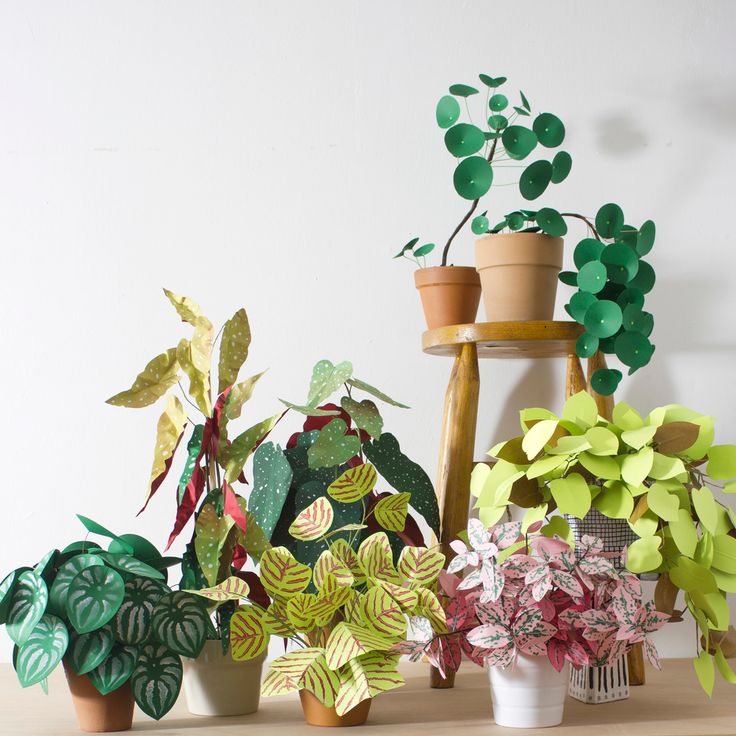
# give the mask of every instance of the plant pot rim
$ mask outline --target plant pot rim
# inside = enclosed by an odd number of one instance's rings
[[[531,232],[487,233],[480,236],[476,239],[476,243],[479,243],[485,240],[491,239],[506,238],[510,237],[527,239],[532,238],[536,239],[543,238],[550,241],[564,240],[562,236],[551,236],[541,231],[532,233]]]
[[[269,652],[266,650],[252,659],[236,661],[232,659],[229,650],[223,654],[221,640],[217,639],[207,639],[202,649],[196,658],[183,657],[184,661],[188,663],[209,664],[221,664],[224,662],[236,666],[259,666],[264,662]]]
[[[428,286],[437,285],[456,284],[463,285],[480,290],[480,280],[474,266],[436,266],[418,269],[414,273],[414,277],[416,288],[420,289]]]

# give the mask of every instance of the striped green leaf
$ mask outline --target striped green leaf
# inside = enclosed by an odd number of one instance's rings
[[[159,580],[165,580],[164,574],[155,568],[133,557],[126,554],[105,552],[100,552],[99,555],[105,562],[109,566],[122,572],[137,576]]]
[[[20,646],[27,640],[36,626],[40,621],[46,610],[49,596],[47,586],[38,572],[31,570],[21,572],[14,588],[12,598],[7,616],[6,626],[8,634],[13,641]]]
[[[252,606],[246,606],[238,609],[230,619],[230,648],[232,659],[236,661],[250,660],[258,656],[265,650],[268,643],[269,637],[265,630],[260,612]]]
[[[361,544],[358,550],[358,561],[366,577],[370,579],[380,580],[400,585],[401,580],[394,566],[391,548],[387,535],[383,532],[378,532],[365,539]]]
[[[344,539],[338,537],[330,546],[330,551],[343,565],[349,569],[357,585],[365,581],[365,575],[359,563],[358,558],[355,552],[348,542]]]
[[[163,596],[169,592],[168,587],[159,581],[138,577],[125,583],[125,592],[124,599],[112,621],[112,629],[116,639],[123,644],[134,645],[140,644],[147,640],[151,632],[153,610]]]
[[[43,681],[59,663],[67,650],[69,639],[67,628],[63,621],[57,617],[50,614],[45,614],[22,645],[19,646],[14,662],[19,681],[24,688]]]
[[[321,496],[300,512],[289,528],[289,534],[296,539],[307,541],[315,540],[323,536],[331,527],[334,519],[334,511],[327,497]]]
[[[124,684],[130,678],[135,667],[137,655],[135,647],[116,645],[105,660],[93,670],[89,671],[88,676],[95,688],[103,695],[110,693]]]
[[[375,467],[369,463],[365,463],[347,470],[327,488],[327,493],[335,500],[342,503],[351,503],[361,499],[372,491],[376,484],[377,474]]]
[[[106,624],[114,617],[123,601],[125,588],[123,580],[119,573],[104,566],[91,566],[78,573],[69,585],[66,609],[69,620],[76,631],[81,634],[100,628]]]
[[[297,594],[305,590],[311,579],[311,568],[298,562],[286,547],[274,547],[264,552],[261,559],[260,572],[261,580],[266,590],[272,597],[283,600],[287,600]]]
[[[107,626],[98,630],[79,635],[74,638],[69,647],[68,657],[72,667],[77,674],[81,675],[86,674],[97,667],[108,657],[115,643],[112,632]]]
[[[380,635],[401,639],[405,637],[407,629],[407,620],[399,604],[382,587],[373,587],[361,598],[361,610],[362,618],[371,630]]]
[[[389,655],[383,652],[372,652],[360,657],[359,661],[368,680],[370,691],[370,696],[374,697],[381,693],[403,686],[405,682],[403,676],[399,673],[397,668],[400,655]]]
[[[316,596],[311,593],[300,593],[289,599],[286,605],[286,611],[289,622],[297,631],[311,631],[315,626],[315,618],[312,613],[312,609],[316,601]]]
[[[23,569],[19,569],[13,571],[6,576],[0,584],[0,625],[5,624],[7,620],[8,613],[10,609],[13,595],[17,581]]]
[[[55,566],[60,554],[59,549],[54,549],[47,553],[33,568],[42,578],[47,585],[48,586],[52,582]]]
[[[243,580],[235,576],[231,576],[218,585],[207,588],[196,590],[192,589],[183,591],[219,603],[226,601],[239,601],[247,598],[250,592],[248,584]]]
[[[422,547],[416,547],[406,546],[402,551],[399,558],[397,569],[405,584],[410,588],[429,587],[437,578],[445,563],[445,557],[439,550],[432,550]]]
[[[329,708],[333,707],[340,687],[340,677],[338,673],[329,669],[324,656],[320,656],[314,661],[304,673],[301,680],[301,686],[305,689],[313,694],[325,707]]]
[[[136,667],[131,676],[131,686],[136,703],[143,712],[157,720],[164,716],[173,706],[177,699],[181,688],[183,673],[182,663],[179,656],[169,651],[166,646],[157,644],[147,644],[140,650]]]
[[[161,598],[155,608],[152,615],[152,629],[157,640],[163,644],[174,653],[191,658],[196,658],[204,645],[210,621],[205,605],[192,595],[182,591],[166,594]]]
[[[319,657],[323,656],[323,649],[310,647],[290,652],[275,659],[271,664],[268,672],[262,684],[261,693],[265,696],[281,695],[301,689],[304,674]]]
[[[351,660],[371,651],[388,651],[394,643],[391,639],[375,633],[364,626],[344,622],[340,622],[333,630],[328,639],[326,647],[326,659],[329,669],[336,670]]]
[[[370,685],[366,674],[361,665],[358,661],[351,661],[346,668],[346,672],[342,673],[340,687],[339,691],[335,699],[335,709],[338,715],[343,715],[363,701],[370,698]]]
[[[414,609],[418,602],[418,595],[417,590],[379,580],[376,585],[386,590],[389,594],[400,606],[404,612],[408,612]]]
[[[408,504],[411,497],[410,493],[397,493],[385,497],[379,500],[374,507],[374,517],[381,527],[389,531],[403,531],[406,523],[406,518],[408,510]]]
[[[96,554],[85,553],[76,555],[60,566],[49,593],[49,608],[51,612],[64,616],[66,612],[67,597],[70,584],[77,574],[88,567],[104,565],[104,561]]]
[[[416,589],[417,595],[417,605],[413,612],[416,615],[422,616],[431,622],[433,630],[437,633],[447,633],[447,621],[445,612],[436,595],[430,590],[423,588]]]
[[[318,589],[322,588],[324,582],[327,576],[331,575],[335,582],[339,585],[347,587],[351,587],[354,581],[354,577],[349,568],[330,551],[326,550],[320,556],[315,564],[313,576],[315,585]]]

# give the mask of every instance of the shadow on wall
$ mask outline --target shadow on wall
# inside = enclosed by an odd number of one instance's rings
[[[596,132],[597,144],[601,151],[616,157],[632,156],[648,146],[648,139],[646,134],[635,117],[615,113],[610,115],[600,117],[596,122],[597,131]]]

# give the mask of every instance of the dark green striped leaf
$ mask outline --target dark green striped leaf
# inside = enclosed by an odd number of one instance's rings
[[[19,569],[13,571],[6,576],[0,584],[0,625],[6,623],[8,613],[11,607],[12,599],[16,584],[20,575],[25,570]]]
[[[104,566],[92,566],[81,571],[72,581],[69,587],[67,598],[67,615],[72,625],[78,633],[85,633],[100,628],[110,621],[119,609],[124,597],[124,582],[119,573]]]
[[[58,615],[65,615],[68,592],[69,586],[78,573],[91,566],[104,565],[102,558],[95,554],[84,553],[76,555],[63,564],[59,569],[50,590],[49,597],[49,607],[50,611]]]
[[[112,629],[117,640],[125,644],[134,645],[142,643],[148,639],[151,629],[153,611],[156,605],[169,590],[163,583],[145,578],[135,578],[125,583],[125,596],[123,602],[112,620]]]
[[[8,634],[13,641],[20,646],[26,641],[46,611],[48,600],[48,588],[38,572],[31,570],[26,570],[19,575],[17,583],[14,588],[12,599],[7,616],[6,626]]]
[[[139,655],[137,665],[131,677],[131,684],[135,700],[141,710],[154,719],[158,720],[172,708],[180,692],[183,673],[180,657],[168,651],[164,645],[149,644],[143,647]]]
[[[100,665],[109,655],[115,643],[113,635],[108,626],[97,630],[76,636],[69,647],[69,660],[75,672],[80,675],[86,674]]]
[[[41,619],[24,643],[19,646],[14,662],[19,681],[24,688],[40,682],[46,678],[60,662],[68,647],[69,637],[66,626],[62,620],[50,614],[45,614]]]
[[[136,649],[132,647],[116,645],[106,659],[96,668],[90,671],[88,675],[92,683],[99,692],[104,695],[116,690],[129,679],[136,665]]]
[[[173,652],[191,658],[197,658],[205,642],[207,629],[210,621],[205,605],[196,597],[182,591],[178,591],[163,596],[154,609],[152,616],[152,626],[155,637]]]

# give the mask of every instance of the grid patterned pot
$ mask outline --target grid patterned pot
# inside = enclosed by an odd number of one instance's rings
[[[571,669],[568,692],[571,697],[588,704],[597,704],[627,699],[629,695],[628,658],[624,655],[612,664],[602,667],[583,666],[579,670]]]
[[[604,545],[604,552],[614,552],[620,554],[623,549],[639,538],[630,527],[625,519],[613,519],[605,516],[595,508],[591,508],[582,520],[568,515],[564,517],[569,525],[577,547],[583,536],[588,535],[601,538]],[[611,558],[616,570],[621,570],[623,566],[620,557]]]

